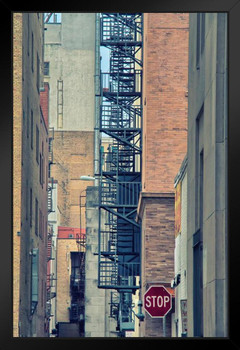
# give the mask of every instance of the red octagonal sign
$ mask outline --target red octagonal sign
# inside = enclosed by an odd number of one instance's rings
[[[159,318],[163,317],[171,310],[172,306],[172,296],[165,287],[161,285],[162,286],[152,286],[148,289],[144,295],[144,309],[148,312],[151,317],[155,318]]]

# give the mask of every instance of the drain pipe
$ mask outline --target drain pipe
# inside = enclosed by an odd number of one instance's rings
[[[96,175],[100,174],[99,173],[99,156],[100,134],[99,130],[100,124],[100,103],[101,99],[100,86],[100,35],[100,13],[96,13],[95,26],[95,81],[95,116],[94,139],[94,172],[95,178],[94,185],[97,186],[99,185],[99,179]]]

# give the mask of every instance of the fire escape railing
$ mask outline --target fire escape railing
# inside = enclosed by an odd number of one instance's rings
[[[109,140],[109,147],[100,147],[99,218],[99,259],[98,284],[99,288],[115,289],[119,296],[118,301],[111,305],[111,313],[117,318],[120,331],[134,329],[134,321],[132,315],[131,304],[128,308],[127,302],[139,287],[140,265],[140,253],[141,231],[140,225],[136,221],[136,215],[139,196],[141,189],[141,154],[142,142],[141,138],[142,114],[142,14],[136,13],[103,13],[100,19],[100,45],[104,46],[110,50],[109,72],[101,72],[101,99],[99,128],[101,133],[106,136],[105,141]]]
[[[135,220],[139,195],[141,188],[141,131],[142,107],[141,98],[142,72],[141,68],[142,26],[142,19],[141,14],[101,14],[101,45],[110,48],[110,67],[109,72],[102,72],[101,77],[102,102],[100,109],[100,131],[110,137],[111,141],[107,151],[101,152],[100,157],[100,180],[99,191],[100,209],[108,213],[109,222],[100,225],[99,234],[99,288],[115,288],[119,290],[128,288],[133,290],[137,288],[134,277],[140,275],[140,227]]]

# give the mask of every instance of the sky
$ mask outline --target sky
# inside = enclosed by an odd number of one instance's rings
[[[101,63],[101,68],[102,72],[109,72],[109,49],[108,49],[104,47],[100,47],[100,54],[102,58]]]

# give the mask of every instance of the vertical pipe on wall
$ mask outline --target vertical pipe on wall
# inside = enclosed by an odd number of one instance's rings
[[[95,118],[94,139],[94,174],[95,176],[100,173],[99,164],[99,142],[100,138],[99,131],[100,109],[100,14],[96,12],[95,27]],[[95,186],[98,186],[99,182],[99,179],[95,177]]]

